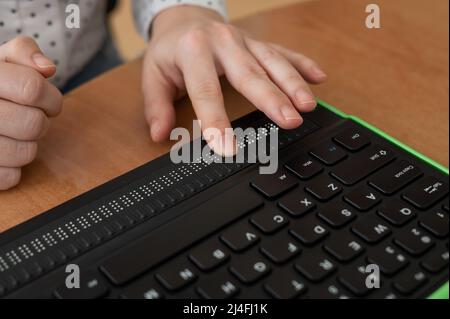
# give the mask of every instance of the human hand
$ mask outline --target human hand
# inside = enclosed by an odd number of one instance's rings
[[[44,136],[49,125],[49,117],[55,116],[60,113],[62,105],[62,96],[58,89],[45,80],[56,72],[56,67],[53,62],[44,56],[37,45],[31,38],[23,37],[18,37],[0,46],[0,173],[0,190],[10,189],[19,183],[21,176],[21,168],[34,160],[37,154],[37,140]]]
[[[326,76],[317,63],[305,56],[274,44],[265,43],[254,40],[238,29],[224,22],[221,16],[211,10],[189,6],[180,6],[165,11],[159,14],[154,21],[152,37],[146,52],[143,69],[143,91],[145,99],[145,115],[150,127],[152,140],[159,142],[166,140],[175,124],[175,114],[173,102],[188,93],[198,118],[201,122],[203,131],[209,128],[217,128],[222,132],[231,127],[225,108],[219,80],[219,76],[225,75],[232,85],[253,104],[281,127],[285,129],[294,129],[303,123],[299,112],[311,112],[317,105],[308,83],[317,84],[326,81]],[[227,156],[234,154],[234,148],[226,147],[235,145],[229,141],[207,141],[216,153]],[[231,137],[226,134],[222,134],[224,140]]]

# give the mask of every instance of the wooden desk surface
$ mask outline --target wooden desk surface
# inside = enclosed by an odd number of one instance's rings
[[[368,2],[361,0],[320,0],[292,6],[251,17],[235,23],[262,39],[277,42],[313,57],[321,63],[330,76],[328,84],[315,88],[316,95],[346,112],[359,116],[442,164],[448,166],[449,137],[448,8],[448,0],[377,0],[381,7],[382,29],[369,31],[365,26],[365,7]],[[54,121],[48,136],[40,144],[40,154],[36,162],[24,169],[22,185],[10,191],[0,193],[0,231],[7,229],[151,160],[169,150],[170,144],[157,145],[151,142],[142,109],[143,101],[140,91],[141,61],[135,61],[103,76],[66,96],[63,114]],[[251,111],[252,107],[226,84],[224,89],[230,117],[234,119]],[[178,125],[191,127],[194,115],[188,101],[182,101],[178,107]]]

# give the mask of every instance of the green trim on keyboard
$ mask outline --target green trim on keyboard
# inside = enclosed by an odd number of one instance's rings
[[[345,119],[351,120],[365,127],[378,135],[382,137],[416,157],[447,175],[449,175],[449,169],[431,159],[408,146],[386,133],[363,120],[359,118],[345,113],[333,106],[321,100],[317,99],[319,105],[331,111],[337,115]],[[449,299],[449,282],[445,284],[428,297],[428,299]]]

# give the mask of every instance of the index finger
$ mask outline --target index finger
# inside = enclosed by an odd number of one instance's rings
[[[233,135],[229,133],[231,129],[231,124],[225,109],[224,100],[212,53],[207,44],[202,38],[201,34],[194,34],[187,39],[185,45],[186,50],[180,62],[184,77],[188,94],[193,104],[194,109],[201,123],[204,136],[211,148],[217,153],[224,156],[233,156],[235,153],[235,144]],[[220,133],[212,137],[213,134],[204,134],[215,131]]]

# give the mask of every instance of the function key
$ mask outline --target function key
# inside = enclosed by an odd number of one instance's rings
[[[441,271],[446,268],[448,269],[449,261],[449,250],[444,250],[446,251],[434,252],[423,261],[422,266],[424,268],[428,271],[432,273],[437,273]]]
[[[310,152],[313,156],[317,158],[322,162],[327,165],[334,165],[336,164],[347,157],[347,153],[342,149],[338,147],[333,143],[331,142],[327,142],[315,148]]]
[[[298,183],[296,179],[285,172],[282,171],[272,175],[259,175],[251,182],[251,186],[253,187],[265,196],[270,199],[277,197],[286,192],[292,189],[298,185]]]
[[[337,265],[329,258],[327,258],[324,254],[315,252],[309,252],[308,255],[301,256],[300,261],[295,264],[295,268],[303,275],[308,279],[314,282],[319,282],[321,281],[336,271]]]
[[[355,238],[349,234],[340,234],[331,238],[328,242],[323,248],[334,257],[341,262],[348,262],[352,260],[364,252],[364,248],[362,244],[358,242]]]
[[[169,291],[176,291],[181,289],[190,284],[198,278],[194,271],[190,266],[186,266],[182,264],[174,263],[170,265],[165,265],[156,275],[156,277],[161,284]]]
[[[286,168],[292,172],[300,178],[305,180],[309,179],[323,171],[323,167],[315,160],[311,159],[308,155],[302,155],[293,159],[286,164]]]
[[[364,240],[369,243],[375,243],[379,242],[392,233],[391,228],[384,223],[379,221],[379,219],[373,216],[368,216],[362,219],[361,219],[355,223],[352,227],[352,231]]]
[[[307,288],[306,284],[292,271],[284,271],[276,274],[272,276],[268,280],[264,286],[265,290],[275,299],[293,299],[298,297],[306,292]]]
[[[190,260],[200,269],[203,271],[210,271],[216,268],[226,262],[229,258],[229,254],[223,250],[218,242],[212,241],[208,243],[194,249],[189,256]]]
[[[400,234],[394,239],[394,243],[412,255],[419,256],[423,254],[429,250],[435,244],[433,240],[426,234],[422,231],[416,228],[414,228],[404,231]]]
[[[336,196],[342,192],[342,187],[336,182],[327,177],[323,176],[315,179],[310,183],[306,186],[306,191],[311,194],[318,199],[322,201],[327,201]]]
[[[423,215],[421,219],[419,224],[424,228],[429,231],[434,235],[439,238],[444,238],[448,237],[449,231],[449,218],[447,214],[439,211],[429,212]]]
[[[299,221],[299,222],[292,226],[290,231],[292,235],[301,241],[305,245],[313,245],[322,240],[327,236],[328,236],[329,232],[322,224],[318,222],[317,218],[314,216],[309,216]]]
[[[368,260],[370,263],[378,265],[380,268],[381,272],[387,275],[394,275],[402,269],[409,265],[409,261],[405,256],[392,246],[388,245],[383,247],[377,247],[370,251],[368,258]]]
[[[337,143],[341,145],[350,151],[354,151],[352,152],[358,151],[370,144],[370,139],[363,133],[359,130],[355,128],[351,128],[346,130],[342,133],[335,137],[334,139]]]
[[[270,273],[271,269],[268,263],[266,263],[263,259],[259,257],[249,256],[241,256],[230,268],[231,273],[237,277],[240,281],[246,284],[251,284],[259,280]]]
[[[240,289],[236,282],[230,278],[230,275],[225,272],[219,272],[210,277],[206,280],[202,281],[197,288],[197,291],[202,298],[209,299],[228,299],[233,297],[239,293]]]
[[[352,185],[360,181],[391,162],[395,159],[395,154],[389,148],[377,145],[375,145],[353,156],[353,157],[334,168],[331,175],[346,185]]]
[[[261,245],[261,252],[268,258],[273,262],[278,264],[282,264],[288,261],[294,257],[301,253],[301,249],[294,239],[286,233],[282,233],[275,237],[270,238],[270,240],[265,242]]]
[[[272,234],[286,226],[289,222],[287,218],[283,214],[279,213],[277,209],[269,210],[266,209],[254,215],[250,220],[251,223],[261,231],[266,234]]]
[[[449,191],[449,187],[448,183],[434,177],[426,177],[415,184],[404,194],[404,198],[409,202],[418,208],[424,210],[429,208],[441,199],[448,195]]]
[[[251,229],[249,225],[245,224],[239,224],[225,231],[221,237],[220,237],[223,242],[231,249],[236,252],[241,252],[249,248],[258,242],[260,239],[256,232]]]
[[[406,224],[417,216],[415,210],[410,207],[400,200],[396,199],[392,199],[382,205],[378,211],[379,215],[391,223],[396,226],[402,226]]]
[[[368,211],[379,203],[381,202],[381,197],[377,195],[374,191],[365,186],[360,186],[355,189],[345,196],[344,199],[350,204],[357,209],[361,211]]]
[[[422,171],[418,167],[413,164],[409,162],[404,160],[400,160],[387,167],[378,173],[373,176],[369,181],[370,185],[378,190],[382,193],[387,195],[391,195],[397,192],[409,184],[423,175]]]
[[[334,201],[321,207],[318,216],[326,222],[332,226],[338,228],[344,226],[349,223],[356,218],[357,214],[345,204],[339,201]]]
[[[401,294],[405,295],[409,295],[413,293],[428,282],[428,278],[424,272],[420,271],[409,271],[403,274],[396,278],[394,282],[394,286]]]
[[[308,213],[316,207],[315,202],[311,198],[307,196],[302,192],[297,192],[297,191],[289,194],[282,198],[279,203],[279,206],[287,212],[294,217],[300,217]]]

